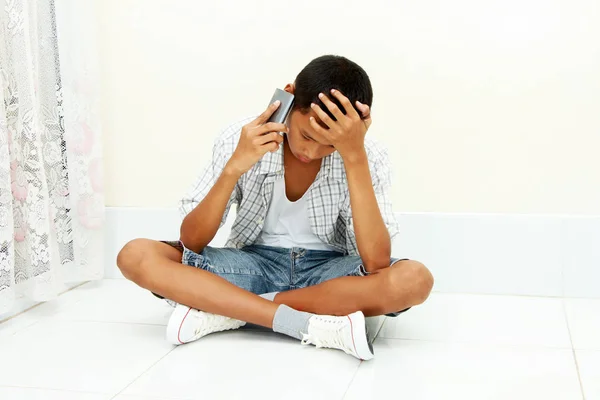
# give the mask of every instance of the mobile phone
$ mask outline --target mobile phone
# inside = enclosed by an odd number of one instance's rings
[[[287,117],[291,111],[293,106],[294,100],[294,95],[280,89],[276,89],[274,94],[269,104],[273,104],[275,101],[279,100],[281,103],[277,110],[273,114],[269,119],[268,122],[285,123]]]

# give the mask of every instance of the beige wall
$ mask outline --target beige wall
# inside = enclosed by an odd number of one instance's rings
[[[104,101],[103,118],[108,206],[173,207],[206,160],[215,134],[233,120],[262,111],[275,87],[283,87],[310,59],[325,53],[343,54],[361,64],[370,75],[375,89],[374,122],[370,134],[387,143],[394,156],[394,198],[397,211],[600,214],[600,72],[600,6],[597,0],[518,1],[514,0],[401,1],[288,1],[96,0],[101,27],[102,82]]]

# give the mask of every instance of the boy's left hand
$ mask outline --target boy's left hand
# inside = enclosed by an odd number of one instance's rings
[[[356,107],[361,111],[362,116],[359,115],[347,97],[337,90],[332,89],[331,93],[340,103],[346,112],[346,114],[333,102],[324,94],[320,94],[319,97],[329,110],[335,117],[337,121],[330,118],[317,104],[312,104],[311,107],[323,123],[329,127],[329,129],[325,129],[317,123],[315,119],[311,116],[310,123],[316,135],[315,140],[333,145],[340,154],[344,160],[350,159],[364,152],[364,141],[366,133],[371,123],[370,109],[368,105],[356,101]]]

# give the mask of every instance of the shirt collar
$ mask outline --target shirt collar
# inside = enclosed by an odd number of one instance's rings
[[[339,153],[337,151],[323,159],[320,172],[327,176],[331,177],[331,178],[342,182],[346,182],[346,176],[344,167],[343,160]]]
[[[273,153],[269,152],[264,155],[260,161],[259,174],[263,174],[267,175],[279,173],[283,171],[283,154],[284,146],[280,145],[277,151]]]

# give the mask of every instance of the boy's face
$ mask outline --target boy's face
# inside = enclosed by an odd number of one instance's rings
[[[295,110],[290,113],[287,122],[289,130],[287,134],[288,144],[293,155],[299,160],[305,163],[315,162],[331,154],[335,151],[334,147],[326,143],[321,143],[314,140],[313,130],[310,124],[310,116],[314,117],[316,121],[327,129],[322,123],[314,111],[310,110],[304,114],[299,110]],[[285,87],[286,91],[293,94],[293,85],[289,84]]]

